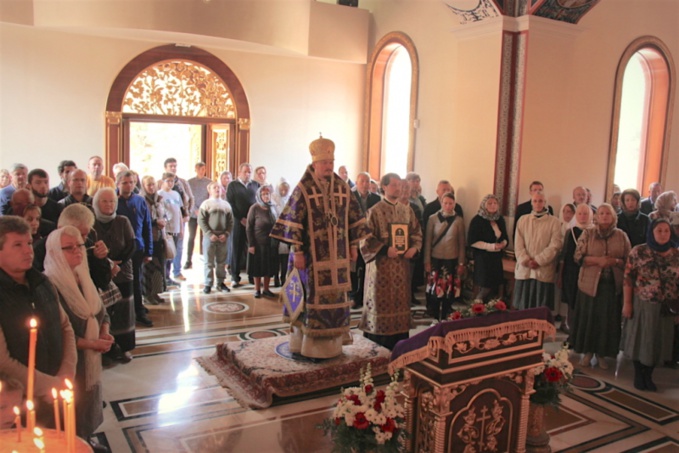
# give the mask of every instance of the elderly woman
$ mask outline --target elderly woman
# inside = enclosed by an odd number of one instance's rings
[[[254,298],[259,298],[263,295],[269,297],[275,297],[275,295],[269,288],[271,276],[275,274],[278,264],[277,260],[278,244],[273,245],[269,235],[277,219],[271,199],[272,188],[268,185],[263,185],[256,191],[256,203],[250,207],[247,218],[246,232],[249,246],[248,269],[248,274],[254,276],[255,290]]]
[[[437,282],[442,278],[450,282],[458,281],[464,272],[466,260],[465,251],[466,242],[464,220],[456,214],[455,209],[456,202],[453,193],[449,192],[442,195],[440,211],[430,216],[426,227],[424,249],[424,269],[427,274],[437,273]],[[434,290],[434,295],[428,292],[427,301],[427,313],[437,319],[445,318],[451,310],[453,300],[455,296],[455,291],[443,298],[444,303],[440,304],[441,297],[437,295]]]
[[[565,234],[568,229],[572,227],[572,221],[575,215],[576,206],[572,203],[566,203],[561,207],[560,217],[562,230],[562,234],[566,235]]]
[[[93,200],[93,207],[96,219],[94,227],[99,239],[107,246],[109,251],[108,256],[119,269],[113,280],[120,291],[122,298],[117,302],[107,308],[111,321],[111,332],[115,338],[116,344],[113,349],[111,358],[126,363],[133,359],[129,352],[136,346],[135,319],[133,296],[133,280],[132,257],[136,247],[133,230],[129,221],[125,216],[116,216],[118,198],[113,188],[101,188],[96,193]]]
[[[593,214],[591,208],[585,204],[580,204],[576,209],[572,227],[567,230],[564,236],[564,243],[561,255],[561,260],[562,264],[560,272],[560,281],[562,301],[566,303],[568,307],[568,313],[565,321],[562,322],[560,329],[566,333],[570,333],[570,325],[575,308],[578,285],[578,278],[580,270],[580,264],[574,260],[574,255],[576,250],[577,242],[583,231],[592,226],[593,226]]]
[[[647,215],[640,211],[640,193],[635,189],[627,189],[621,193],[621,205],[622,211],[618,216],[617,227],[626,233],[630,241],[632,247],[646,243],[647,232],[650,221]]]
[[[660,218],[670,219],[671,215],[675,210],[677,205],[677,194],[673,191],[666,191],[659,195],[655,202],[655,210],[649,214],[649,219],[654,220]]]
[[[487,194],[481,202],[478,213],[471,221],[468,236],[468,244],[472,247],[474,263],[474,283],[480,289],[475,298],[486,301],[492,296],[498,294],[499,287],[503,282],[502,252],[508,244],[508,237],[504,219],[499,210],[499,200],[494,194]]]
[[[647,243],[634,247],[629,255],[624,275],[622,316],[626,319],[623,331],[622,348],[626,357],[632,359],[634,364],[634,387],[639,390],[657,391],[656,385],[651,378],[655,366],[671,360],[672,354],[674,331],[674,319],[677,313],[672,313],[668,304],[679,299],[679,288],[676,283],[679,279],[679,250],[670,223],[665,219],[656,219],[651,224],[648,232]]]
[[[605,357],[616,357],[619,351],[621,331],[622,285],[624,265],[630,250],[630,242],[625,233],[616,227],[617,219],[614,208],[610,204],[604,203],[598,209],[596,215],[596,225],[583,231],[578,240],[574,258],[581,266],[578,282],[578,292],[570,342],[576,352],[584,354],[580,362],[580,366],[589,366],[595,354],[601,369],[608,369]]]
[[[515,287],[513,297],[513,304],[515,308],[522,309],[543,306],[553,309],[554,307],[556,273],[558,256],[562,248],[563,239],[561,231],[561,221],[557,218],[550,215],[546,205],[546,197],[541,191],[531,195],[531,214],[522,216],[517,223],[515,239],[515,253],[517,261],[515,271]]]
[[[140,194],[145,200],[150,212],[152,223],[153,253],[152,260],[143,265],[143,284],[144,294],[149,303],[154,305],[160,303],[164,303],[164,300],[158,294],[166,290],[165,273],[166,252],[165,247],[164,233],[165,222],[165,210],[161,195],[157,195],[157,185],[155,179],[151,176],[147,176],[142,177],[142,182]]]
[[[78,391],[76,401],[76,427],[78,436],[88,439],[103,421],[101,377],[101,353],[108,351],[113,343],[113,338],[109,333],[109,319],[95,286],[89,274],[84,244],[80,232],[75,227],[67,226],[50,233],[46,245],[45,274],[57,289],[61,303],[68,316],[74,331],[78,356],[75,384]]]
[[[278,267],[274,275],[274,286],[279,287],[285,282],[286,278],[290,246],[282,241],[279,244],[277,252]],[[290,197],[290,184],[282,177],[272,197],[272,199],[275,206],[275,213],[278,217],[282,212]]]

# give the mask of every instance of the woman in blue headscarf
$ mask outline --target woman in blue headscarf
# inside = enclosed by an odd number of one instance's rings
[[[275,295],[269,288],[271,278],[277,270],[277,244],[272,243],[269,235],[276,221],[275,208],[271,199],[273,188],[269,185],[263,185],[256,191],[256,203],[250,207],[247,218],[246,232],[249,246],[248,253],[248,274],[254,276],[255,290],[254,298],[259,298],[263,295],[269,297],[275,297]]]
[[[647,242],[633,248],[629,255],[625,270],[623,288],[623,305],[622,316],[626,318],[623,333],[622,349],[627,357],[633,360],[635,372],[634,385],[636,389],[654,391],[658,389],[652,379],[652,374],[655,366],[671,359],[672,353],[675,319],[679,314],[676,310],[679,297],[679,252],[677,248],[677,239],[668,220],[663,218],[658,218],[651,223],[647,233]]]

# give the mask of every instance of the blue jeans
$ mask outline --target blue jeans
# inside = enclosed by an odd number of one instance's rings
[[[165,272],[166,278],[169,278],[171,267],[174,278],[181,274],[181,263],[183,247],[183,234],[171,234],[170,236],[173,240],[176,248],[176,252],[175,257],[171,260],[166,260],[166,268]]]

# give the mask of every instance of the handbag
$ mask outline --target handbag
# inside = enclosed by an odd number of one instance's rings
[[[169,260],[173,259],[176,255],[176,247],[174,241],[174,240],[170,234],[163,234],[163,238],[165,243],[165,247],[166,259]]]
[[[107,308],[113,305],[122,299],[122,295],[119,289],[116,284],[111,280],[105,290],[99,289],[98,290],[100,297],[105,308]]]

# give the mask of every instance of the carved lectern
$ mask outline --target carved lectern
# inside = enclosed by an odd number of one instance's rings
[[[542,363],[543,342],[546,335],[554,336],[555,332],[550,312],[546,307],[512,312],[497,312],[484,316],[441,323],[407,340],[399,342],[393,352],[389,370],[405,368],[403,393],[405,397],[407,426],[410,436],[407,442],[407,451],[420,453],[437,452],[525,452],[525,446],[530,396],[533,392],[533,369]]]

